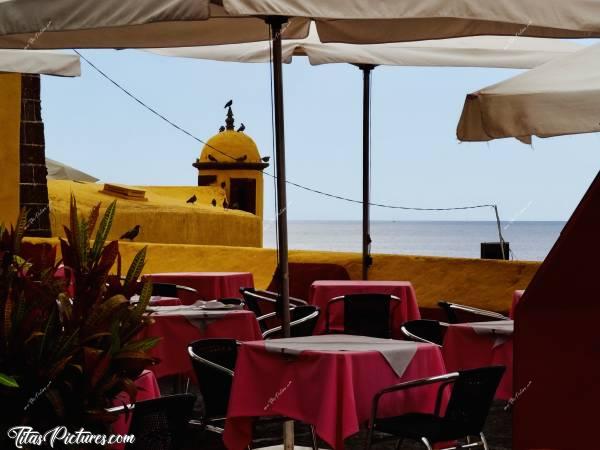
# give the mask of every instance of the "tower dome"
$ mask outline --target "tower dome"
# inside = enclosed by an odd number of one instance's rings
[[[234,125],[233,113],[229,106],[226,122],[226,126],[220,128],[220,132],[209,139],[203,148],[197,162],[201,164],[208,163],[239,163],[256,165],[257,164],[264,165],[257,146],[253,139],[244,133],[245,127],[243,122],[236,132]]]
[[[242,210],[262,218],[263,212],[263,170],[269,166],[267,157],[261,158],[259,150],[253,139],[244,133],[245,127],[243,123],[236,131],[230,102],[225,106],[228,108],[225,126],[221,126],[219,133],[209,139],[204,146],[199,157],[193,165],[198,171],[198,186],[212,186],[223,189],[225,197],[223,208]]]

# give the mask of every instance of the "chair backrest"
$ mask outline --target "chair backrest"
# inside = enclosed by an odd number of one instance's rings
[[[392,332],[390,308],[392,301],[398,308],[400,300],[388,294],[380,294],[370,293],[368,294],[357,294],[347,295],[343,297],[344,311],[344,333],[349,334],[360,335],[381,338],[391,338]],[[336,299],[332,299],[327,306],[327,322],[329,322],[329,309]]]
[[[172,450],[183,449],[188,423],[191,417],[196,396],[192,394],[178,394],[135,403],[130,426],[128,433],[135,435],[135,441],[126,445],[126,450],[147,450],[151,449]]]
[[[188,347],[188,351],[198,382],[200,392],[204,402],[204,408],[203,419],[209,419],[225,417],[228,405],[237,354],[237,341],[233,339],[203,339],[192,342]]]
[[[304,305],[290,309],[290,337],[298,337],[311,336],[313,333],[321,310],[316,306],[308,305]],[[276,327],[268,330],[262,335],[266,339],[279,338],[283,337],[283,331],[280,324]]]
[[[153,283],[152,288],[152,296],[171,297],[178,297],[178,290],[176,284],[164,283]]]
[[[445,301],[441,301],[437,304],[445,312],[449,323],[464,323],[478,321],[486,321],[509,320],[509,318],[499,313],[450,302]]]
[[[232,297],[231,298],[227,297],[229,298],[222,298],[218,299],[218,301],[225,305],[230,305],[239,306],[243,305],[244,302],[241,299]]]
[[[435,320],[421,319],[406,322],[402,325],[401,330],[406,338],[409,340],[420,342],[430,342],[442,346],[445,334],[448,325]]]
[[[499,384],[505,370],[505,366],[492,366],[460,371],[459,376],[454,383],[444,418],[444,434],[453,438],[457,438],[469,435],[478,435],[482,430]]]
[[[254,312],[257,317],[264,315],[273,311],[276,303],[276,300],[266,297],[256,293],[254,289],[248,288],[240,289],[245,303],[247,307],[250,311]],[[265,308],[266,305],[269,308]]]

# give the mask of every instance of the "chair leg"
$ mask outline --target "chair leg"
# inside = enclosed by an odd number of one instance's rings
[[[313,450],[317,450],[319,449],[318,444],[317,437],[314,426],[312,424],[310,427],[312,440],[313,448]]]
[[[483,445],[484,450],[489,450],[489,447],[487,441],[483,432],[481,432],[480,435],[481,441]]]
[[[422,436],[421,440],[425,446],[426,446],[427,450],[433,450],[433,449],[427,438],[423,437]]]
[[[374,425],[370,424],[365,442],[365,446],[364,449],[366,450],[370,450],[372,444],[373,434],[373,426]]]

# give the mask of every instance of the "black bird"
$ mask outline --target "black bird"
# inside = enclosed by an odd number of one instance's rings
[[[246,160],[247,159],[247,155],[244,155],[242,156],[234,159],[238,162],[242,162]]]
[[[120,240],[127,239],[131,241],[132,241],[139,235],[140,229],[140,225],[137,225],[132,229],[123,234],[120,238]]]
[[[270,156],[264,156],[266,157],[262,157],[261,160],[266,163],[267,162],[269,162],[270,158]]]
[[[194,204],[197,200],[197,198],[195,194],[187,200],[186,203]]]
[[[229,100],[225,105],[224,107],[225,109],[231,106],[232,106],[233,100]]]
[[[218,161],[215,157],[210,154],[209,153],[208,158],[209,160],[213,162],[218,162]]]
[[[219,132],[224,132],[225,130],[225,126],[222,126],[219,128]]]
[[[217,204],[216,199],[212,199],[212,203],[211,201],[212,206],[216,206]]]
[[[246,127],[245,127],[244,123],[241,123],[241,125],[238,129],[238,130],[236,131],[241,132],[245,131]]]

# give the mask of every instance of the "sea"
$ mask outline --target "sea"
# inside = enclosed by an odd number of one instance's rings
[[[480,243],[485,242],[499,242],[498,227],[496,221],[373,221],[371,225],[372,253],[400,254],[457,257],[480,258]],[[288,221],[289,249],[361,252],[362,226],[361,221]],[[529,261],[543,261],[559,236],[566,222],[538,221],[516,221],[500,224],[504,241],[509,242],[511,259]],[[272,249],[276,246],[276,228],[273,221],[264,221],[264,246]]]

